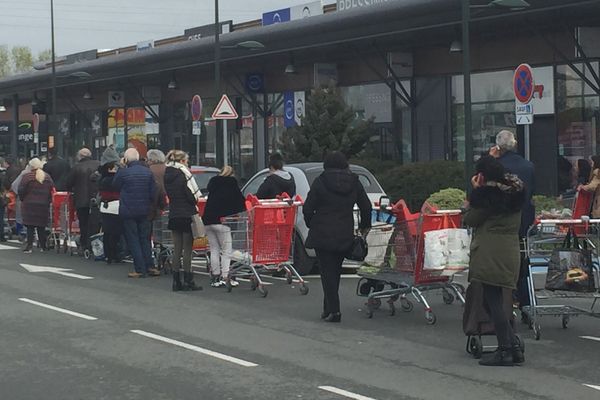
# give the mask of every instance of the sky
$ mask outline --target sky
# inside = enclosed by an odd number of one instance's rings
[[[145,40],[155,40],[180,35],[188,28],[214,23],[214,0],[54,0],[56,53],[60,56],[93,49],[110,49],[132,45]],[[50,0],[0,0],[0,45],[16,46],[21,45],[30,47],[35,54],[51,47],[50,22]],[[219,0],[220,20],[233,20],[234,24],[257,19],[265,12],[310,2],[315,0]],[[323,4],[332,4],[336,0],[322,0]]]

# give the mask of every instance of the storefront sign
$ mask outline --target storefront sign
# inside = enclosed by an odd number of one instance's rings
[[[379,4],[382,4],[390,2],[395,0],[337,0],[337,11],[346,11],[352,9],[360,8],[364,8]]]
[[[195,40],[200,39],[204,37],[211,37],[215,35],[215,24],[209,24],[198,27],[188,29],[184,31],[184,36],[189,40]],[[222,34],[231,32],[233,23],[229,20],[220,22],[220,34]]]
[[[535,82],[533,96],[531,100],[535,115],[549,115],[554,114],[555,107],[554,96],[554,73],[552,65],[545,67],[532,68],[535,78]]]
[[[284,93],[284,127],[289,128],[301,125],[301,120],[305,114],[305,92],[293,92],[289,91]]]
[[[137,43],[136,46],[136,51],[140,52],[141,51],[145,51],[154,48],[154,40],[145,40],[147,41],[142,41]]]
[[[309,3],[264,13],[262,17],[262,24],[265,26],[307,18],[311,16],[323,14],[322,6],[320,1],[318,1]]]
[[[261,73],[251,73],[246,76],[246,87],[249,93],[260,93],[264,92],[264,75]]]
[[[6,122],[0,122],[0,134],[6,134],[10,132],[10,124],[12,123]]]

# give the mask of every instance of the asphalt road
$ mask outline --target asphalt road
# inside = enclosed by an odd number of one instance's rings
[[[261,298],[244,283],[232,293],[208,287],[207,277],[199,274],[197,279],[206,289],[192,293],[171,293],[169,276],[134,280],[126,277],[130,264],[111,265],[53,253],[22,254],[16,244],[0,245],[0,399],[14,400],[39,399],[319,399],[480,399],[600,399],[600,320],[583,317],[573,319],[568,329],[562,329],[560,319],[542,319],[542,340],[536,341],[524,326],[527,363],[519,368],[483,368],[465,352],[465,339],[461,329],[461,306],[443,304],[440,294],[432,293],[428,296],[439,320],[435,326],[427,325],[418,304],[410,314],[399,311],[393,318],[382,309],[370,320],[365,317],[363,300],[355,295],[356,278],[348,277],[342,280],[343,323],[329,324],[319,320],[322,293],[318,277],[309,277],[310,294],[304,296],[281,280],[271,279],[268,298]],[[21,264],[68,269],[66,276],[47,272],[28,272]],[[75,273],[92,279],[68,276]]]

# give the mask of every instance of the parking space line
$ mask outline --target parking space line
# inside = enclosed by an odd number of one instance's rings
[[[209,356],[215,358],[226,361],[245,367],[255,367],[259,365],[257,364],[240,359],[210,350],[162,336],[141,330],[131,330],[130,332],[146,337],[159,341],[170,344],[189,350]]]
[[[83,319],[88,320],[96,320],[99,318],[94,317],[84,314],[72,311],[54,306],[25,298],[19,298],[20,301],[35,305],[55,311],[66,314]]]
[[[600,342],[600,337],[586,336],[580,336],[581,339],[585,339],[589,340],[598,341]]]
[[[587,384],[583,384],[583,385],[592,389],[594,389],[600,391],[600,386]]]
[[[358,400],[375,400],[375,399],[358,394],[341,389],[331,386],[318,386],[319,389],[343,396],[347,398]]]

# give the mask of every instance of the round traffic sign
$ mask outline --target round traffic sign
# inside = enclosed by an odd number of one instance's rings
[[[534,90],[534,81],[532,68],[527,64],[520,64],[516,69],[513,78],[513,88],[516,99],[521,103],[525,104],[529,103],[533,96]]]
[[[203,108],[201,99],[199,95],[195,95],[192,100],[191,106],[192,120],[194,121],[198,121],[201,119],[202,115],[202,110]]]

